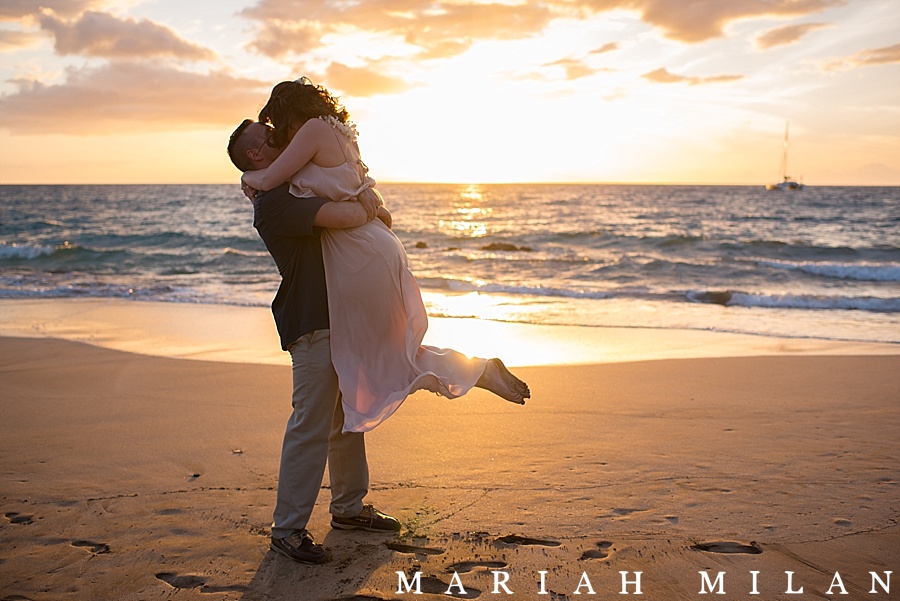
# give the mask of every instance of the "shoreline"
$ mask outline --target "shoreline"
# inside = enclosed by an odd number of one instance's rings
[[[235,363],[290,365],[289,355],[281,350],[270,310],[266,307],[155,302],[114,299],[0,299],[0,336],[53,338],[86,343],[100,347],[155,356]],[[500,357],[509,366],[574,365],[682,358],[831,355],[900,355],[900,344],[785,337],[700,330],[639,327],[600,327],[526,324],[463,318],[430,317],[425,344],[458,350],[471,356]]]

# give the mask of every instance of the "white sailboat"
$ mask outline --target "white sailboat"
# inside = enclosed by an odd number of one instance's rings
[[[784,140],[783,145],[783,151],[780,168],[780,174],[782,181],[772,184],[767,184],[767,190],[782,191],[799,191],[805,189],[805,184],[793,180],[787,173],[787,168],[789,129],[789,124],[786,123]]]

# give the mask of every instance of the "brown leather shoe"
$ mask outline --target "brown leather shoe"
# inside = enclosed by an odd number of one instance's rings
[[[270,543],[270,549],[297,562],[307,564],[319,564],[324,563],[327,559],[327,554],[324,547],[314,541],[310,533],[305,530],[296,530],[287,537],[283,538],[277,538],[273,536]]]
[[[336,529],[355,530],[362,530],[372,532],[395,532],[401,530],[401,525],[398,520],[377,510],[371,505],[365,505],[362,511],[356,517],[344,518],[333,516],[331,522],[331,526]]]

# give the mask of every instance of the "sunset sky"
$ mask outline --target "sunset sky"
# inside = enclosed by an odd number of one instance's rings
[[[276,82],[305,75],[338,94],[358,126],[363,157],[379,182],[615,182],[761,184],[777,180],[785,123],[790,122],[789,174],[811,185],[900,185],[900,2],[896,0],[549,0],[543,2],[444,0],[323,1],[227,0],[205,1],[3,0],[0,13],[0,183],[230,183],[239,180],[224,151],[229,134],[244,117],[255,117]]]

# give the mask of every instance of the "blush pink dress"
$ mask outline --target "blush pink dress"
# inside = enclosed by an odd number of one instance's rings
[[[486,359],[468,357],[456,351],[421,345],[427,329],[427,316],[418,285],[409,268],[407,255],[401,241],[378,218],[358,228],[324,230],[321,239],[328,296],[332,361],[338,377],[345,419],[344,432],[367,432],[390,416],[413,391],[425,389],[452,399],[463,395],[475,385],[485,368]],[[336,167],[323,167],[309,163],[296,173],[291,180],[291,194],[300,197],[319,197],[334,201],[347,200],[376,183],[368,176],[351,129],[332,124],[347,161]]]

